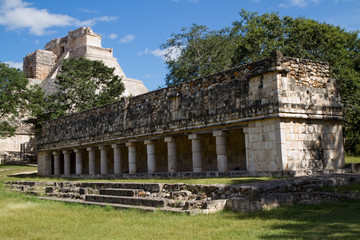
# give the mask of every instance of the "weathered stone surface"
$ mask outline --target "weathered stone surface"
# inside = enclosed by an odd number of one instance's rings
[[[69,32],[67,36],[51,40],[43,49],[39,49],[26,55],[23,60],[23,69],[25,76],[29,79],[30,85],[37,84],[41,86],[45,93],[50,94],[56,92],[56,85],[54,81],[63,60],[74,57],[84,57],[93,60],[99,60],[104,62],[104,64],[115,69],[114,73],[121,77],[125,87],[124,96],[134,96],[148,92],[142,81],[134,79],[127,78],[117,61],[113,56],[113,48],[101,48],[101,36],[93,32],[90,27],[83,27]],[[35,151],[36,141],[34,131],[31,125],[22,122],[29,117],[28,112],[23,112],[13,121],[18,128],[15,136],[10,138],[0,139],[0,163],[19,161],[26,162],[23,158],[19,158],[21,147],[23,144],[24,151],[29,154],[28,161],[36,157]]]
[[[126,183],[100,183],[52,182],[31,182],[27,181],[7,182],[4,184],[10,189],[36,195],[52,197],[58,199],[78,199],[81,203],[98,202],[104,202],[118,204],[122,204],[121,208],[125,208],[138,205],[155,207],[170,208],[174,211],[195,211],[201,209],[203,213],[208,213],[217,211],[226,208],[236,211],[248,212],[276,208],[280,206],[297,203],[308,204],[314,204],[323,200],[330,201],[335,201],[343,199],[359,199],[359,196],[351,194],[340,194],[333,192],[319,192],[321,187],[332,186],[338,186],[360,182],[360,175],[356,174],[344,174],[340,175],[325,175],[314,177],[299,177],[288,179],[283,179],[236,185],[200,185],[178,184],[159,184],[157,190],[152,183],[141,185],[145,189],[151,189],[146,192],[138,189],[139,185]],[[119,197],[118,192],[133,190],[136,196],[125,196]],[[124,185],[132,189],[123,189]],[[107,187],[113,187],[108,190]]]
[[[28,54],[24,59],[23,68],[26,77],[32,79],[37,79],[46,93],[52,93],[57,90],[54,81],[63,60],[70,58],[84,57],[91,60],[98,60],[103,61],[105,65],[115,69],[114,73],[122,78],[125,88],[124,96],[132,95],[133,96],[149,92],[140,80],[127,78],[125,74],[119,65],[116,58],[113,57],[113,48],[103,48],[101,45],[101,35],[94,33],[90,27],[82,27],[73,31],[69,31],[68,36],[54,39],[47,43],[43,50],[41,49]]]
[[[252,172],[310,171],[305,174],[311,174],[315,171],[324,171],[344,168],[344,157],[341,121],[343,118],[342,105],[336,81],[329,78],[329,67],[327,63],[316,62],[308,60],[285,57],[275,54],[270,58],[206,77],[197,79],[154,91],[146,94],[122,100],[118,102],[44,123],[43,129],[38,141],[40,165],[39,173],[43,175],[46,171],[43,162],[42,154],[48,151],[78,147],[89,147],[99,144],[129,144],[133,147],[144,148],[139,142],[174,137],[180,140],[175,143],[183,148],[176,156],[179,166],[186,171],[216,170],[226,173],[228,164],[231,170],[245,170]],[[147,171],[146,162],[142,164],[133,157],[130,163],[138,168],[128,171],[132,174]],[[222,143],[216,144],[215,137],[211,132],[223,132]],[[138,150],[137,157],[146,161],[146,152]],[[203,158],[207,158],[206,165],[202,164]],[[221,147],[222,155],[216,153]],[[158,140],[156,147],[161,147]],[[231,161],[239,161],[234,165]],[[166,169],[166,161],[162,168]],[[130,162],[125,155],[125,161]],[[166,152],[157,156],[163,156]]]

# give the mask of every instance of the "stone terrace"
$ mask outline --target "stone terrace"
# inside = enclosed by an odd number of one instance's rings
[[[22,181],[6,182],[6,185],[9,189],[35,195],[42,199],[51,200],[80,203],[90,205],[111,206],[122,209],[130,208],[134,208],[146,211],[150,211],[161,210],[173,212],[184,212],[192,214],[199,213],[212,213],[226,208],[235,211],[249,212],[276,208],[280,206],[300,203],[313,204],[322,201],[335,201],[343,199],[360,199],[360,197],[349,194],[342,194],[320,191],[323,187],[347,185],[353,183],[360,183],[360,174],[337,174],[335,175],[330,175],[299,177],[235,185],[225,185],[221,184],[213,185],[202,185],[151,183],[95,182],[44,182]]]

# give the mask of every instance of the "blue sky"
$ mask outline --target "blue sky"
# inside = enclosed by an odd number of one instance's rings
[[[83,0],[0,0],[0,54],[0,61],[8,63],[12,66],[21,66],[23,57],[27,54],[43,47],[51,39],[66,36],[68,31],[73,30],[81,26],[91,26],[95,32],[102,35],[102,47],[114,49],[114,55],[128,77],[142,80],[150,91],[164,85],[164,80],[167,70],[162,59],[163,51],[159,48],[174,32],[179,34],[181,27],[189,27],[193,23],[206,25],[211,29],[218,29],[231,25],[232,21],[239,19],[238,12],[242,9],[261,13],[276,11],[282,16],[305,17],[340,26],[350,31],[360,29],[360,0],[220,0]]]

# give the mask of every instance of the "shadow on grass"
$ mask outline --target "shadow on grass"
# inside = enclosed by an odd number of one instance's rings
[[[36,172],[34,173],[29,173],[19,174],[15,174],[7,175],[7,177],[11,177],[22,178],[42,178],[40,177],[39,177],[37,173]]]
[[[248,177],[244,178],[237,178],[230,180],[230,183],[228,184],[233,185],[244,184],[258,182],[272,180],[277,179],[279,179],[274,177],[270,178],[254,177]]]
[[[274,222],[270,227],[271,230],[259,239],[333,239],[337,240],[344,239],[360,239],[360,201],[352,200],[345,200],[347,201],[331,202],[325,202],[315,205],[298,205],[283,207],[275,210],[258,212],[247,214],[236,215],[236,218],[240,220],[259,219],[266,221],[280,220]]]
[[[232,178],[228,177],[208,178],[154,178],[143,179],[129,178],[90,178],[82,177],[84,178],[61,177],[56,177],[48,176],[44,177],[40,176],[36,173],[23,173],[8,175],[6,176],[15,180],[43,181],[70,181],[79,182],[77,181],[86,182],[86,181],[93,182],[99,181],[100,182],[136,182],[159,183],[165,183],[174,184],[178,183],[193,184],[206,184],[204,185],[213,184],[223,184],[234,185],[251,183],[270,180],[279,179],[275,177],[238,177]]]

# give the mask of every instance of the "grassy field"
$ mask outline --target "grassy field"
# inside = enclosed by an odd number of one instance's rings
[[[30,171],[34,168],[0,166],[0,239],[113,239],[360,239],[360,201],[345,201],[333,203],[324,203],[317,205],[297,205],[285,207],[276,210],[259,212],[247,214],[224,211],[216,214],[190,216],[182,214],[173,214],[160,212],[148,213],[132,210],[114,210],[110,208],[103,208],[39,200],[34,197],[6,191],[3,186],[3,181],[16,180],[5,175],[26,171]],[[221,179],[227,183],[232,182],[228,179]]]
[[[217,178],[209,178],[187,179],[182,179],[176,178],[168,179],[164,178],[160,179],[81,179],[53,178],[47,178],[39,177],[35,174],[31,174],[26,177],[23,176],[19,177],[13,176],[15,177],[8,178],[12,181],[20,180],[39,181],[64,181],[95,182],[114,182],[118,181],[129,182],[135,182],[140,183],[144,182],[163,183],[175,183],[198,184],[239,184],[253,182],[275,179],[275,177],[253,177]],[[9,175],[21,172],[29,172],[36,171],[36,167],[18,166],[14,166],[0,165],[0,177],[2,176]]]
[[[345,156],[345,162],[348,163],[360,163],[360,156]]]

